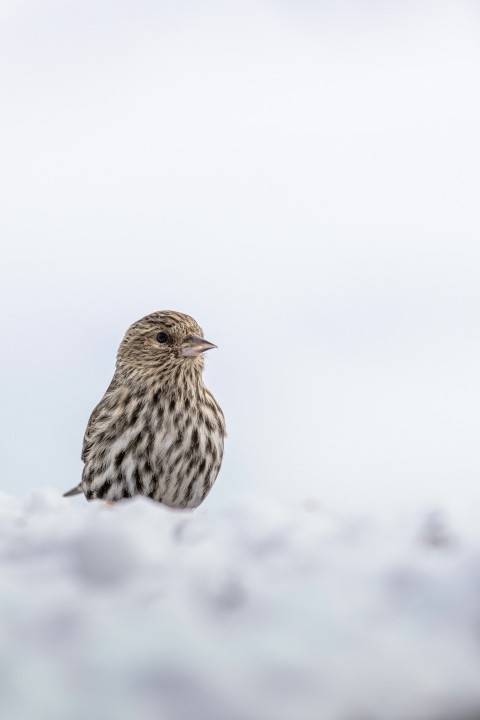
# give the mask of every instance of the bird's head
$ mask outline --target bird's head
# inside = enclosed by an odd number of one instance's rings
[[[183,313],[172,311],[159,311],[151,314],[133,323],[127,331],[118,351],[117,360],[117,373],[126,378],[139,381],[144,380],[148,383],[159,383],[180,380],[182,376],[189,377],[200,377],[203,369],[203,353],[216,346],[203,338],[203,330],[193,318]]]

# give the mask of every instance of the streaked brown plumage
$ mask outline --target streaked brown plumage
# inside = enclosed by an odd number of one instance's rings
[[[83,444],[82,459],[85,463],[81,483],[66,496],[83,492],[88,500],[98,498],[113,501],[140,494],[176,508],[195,508],[203,501],[215,481],[222,461],[224,438],[226,434],[223,413],[201,378],[204,364],[203,352],[216,346],[203,339],[203,331],[192,317],[178,312],[166,311],[152,313],[133,324],[128,330],[118,350],[115,374],[103,398],[95,408],[88,423]]]

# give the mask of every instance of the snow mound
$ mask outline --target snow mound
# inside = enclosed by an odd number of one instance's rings
[[[120,720],[133,717],[149,720],[443,720],[480,719],[480,534],[449,533],[434,515],[421,523],[381,522],[373,518],[337,518],[314,504],[271,507],[253,497],[221,510],[200,509],[195,514],[174,512],[141,498],[112,507],[63,499],[47,489],[24,500],[0,494],[0,715],[7,720]]]

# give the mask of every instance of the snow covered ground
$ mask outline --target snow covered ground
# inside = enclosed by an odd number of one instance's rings
[[[269,506],[253,496],[221,509],[202,509],[192,514],[176,513],[141,498],[112,508],[63,499],[48,489],[24,499],[0,494],[0,717],[4,720],[102,720],[130,718],[145,720],[468,720],[480,717],[480,531],[444,527],[440,517],[382,521],[373,517],[335,517],[314,503]]]

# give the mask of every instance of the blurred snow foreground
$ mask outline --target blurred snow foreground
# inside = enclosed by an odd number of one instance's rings
[[[193,514],[174,512],[142,498],[113,507],[64,500],[51,490],[45,490],[25,499],[0,494],[0,717],[6,720],[101,720],[135,718],[145,720],[453,720],[480,718],[480,533],[446,532],[434,518],[423,523],[381,522],[374,519],[335,518],[316,506],[268,507],[258,499],[243,500],[224,510],[202,509]]]

